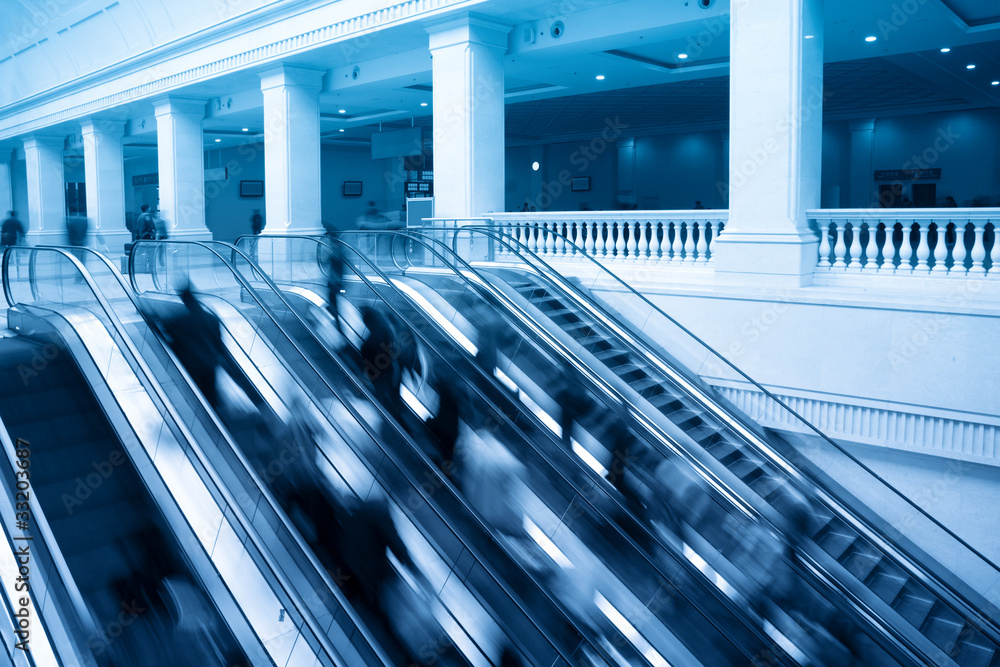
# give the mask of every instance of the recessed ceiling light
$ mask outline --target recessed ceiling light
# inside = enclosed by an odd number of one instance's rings
[[[345,131],[342,127],[341,129],[340,127],[339,132],[343,132]]]
[[[596,80],[604,80],[605,78],[605,76],[601,74],[599,74],[595,76]]]
[[[338,112],[339,113],[343,114],[346,113],[346,109],[339,109]]]
[[[248,128],[245,127],[243,128],[242,129],[243,132],[248,132]]]
[[[941,48],[940,51],[942,53],[949,53],[951,49],[947,47],[943,47],[945,48]]]
[[[1000,85],[1000,81],[996,81],[996,80],[991,82],[991,85],[996,86]]]
[[[678,59],[686,59],[688,58],[688,54],[686,53],[679,53],[678,55]]]
[[[535,161],[531,164],[533,172],[534,171],[538,171],[540,167],[539,162]]]
[[[810,35],[805,35],[804,38],[807,39],[813,39],[814,37],[814,35]]]
[[[871,43],[869,42],[874,42],[878,39],[877,38],[876,36],[871,35],[865,37],[865,41]]]
[[[428,106],[428,103],[424,102],[421,102],[420,105],[421,107],[425,107]]]
[[[970,70],[977,68],[976,67],[976,65],[974,64],[969,64],[965,67]]]
[[[218,139],[218,138],[214,140],[216,143],[221,142],[221,139]]]

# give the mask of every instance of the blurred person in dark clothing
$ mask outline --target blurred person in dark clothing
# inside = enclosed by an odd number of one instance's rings
[[[574,424],[578,424],[581,417],[593,410],[594,404],[582,383],[583,379],[577,370],[570,364],[564,361],[554,398],[560,409],[560,423],[563,444],[570,449],[572,444],[572,435]]]
[[[217,373],[222,364],[225,353],[221,331],[221,324],[217,316],[202,305],[188,284],[181,291],[180,296],[186,310],[183,314],[166,323],[166,330],[175,353],[205,397],[213,407],[219,408],[219,396],[217,386]]]
[[[438,450],[434,462],[448,478],[453,478],[455,470],[455,449],[459,434],[459,425],[460,405],[463,398],[461,391],[450,377],[438,369],[432,377],[431,384],[439,399],[437,413],[426,421],[427,427],[437,442]]]
[[[339,299],[344,283],[343,279],[345,266],[343,254],[338,244],[332,242],[328,247],[328,251],[326,271],[328,292],[328,303],[327,308],[333,317],[338,330],[343,333],[339,312]]]
[[[20,245],[24,244],[25,230],[24,224],[17,218],[16,211],[10,210],[0,226],[0,250],[6,247]]]
[[[83,265],[86,261],[86,253],[79,249],[86,246],[89,227],[88,219],[84,216],[74,215],[66,218],[67,241],[69,245],[73,247],[73,253]],[[82,275],[76,275],[76,282],[83,282]]]
[[[372,383],[376,398],[395,415],[400,415],[400,395],[401,373],[399,361],[399,350],[395,340],[395,332],[391,321],[381,309],[373,306],[361,306],[362,318],[368,332],[360,350],[366,376]]]
[[[137,240],[152,240],[156,239],[157,230],[155,221],[148,204],[141,205],[141,212],[135,224]]]

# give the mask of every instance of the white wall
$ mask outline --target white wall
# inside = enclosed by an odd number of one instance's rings
[[[232,242],[242,235],[251,233],[251,218],[255,209],[259,209],[264,215],[267,190],[266,182],[263,197],[240,197],[240,184],[242,180],[265,180],[263,143],[248,141],[238,146],[224,149],[206,151],[205,167],[214,169],[225,168],[229,171],[227,180],[205,181],[205,205],[206,225],[212,232],[214,240]]]
[[[379,210],[390,217],[398,215],[405,199],[402,158],[372,159],[370,146],[332,146],[324,145],[321,152],[322,220],[339,229],[355,228],[355,219],[366,211],[368,201],[373,201]],[[362,196],[343,196],[343,181],[362,181]]]
[[[728,165],[723,154],[723,131],[636,137],[636,184],[637,204],[640,209],[692,209],[698,200],[709,209],[727,208],[717,183],[727,181]]]

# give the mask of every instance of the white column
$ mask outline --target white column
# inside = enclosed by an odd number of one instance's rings
[[[91,119],[81,122],[84,152],[87,215],[90,226],[89,243],[98,249],[115,253],[122,252],[125,244],[131,240],[131,235],[125,227],[124,178],[122,138],[124,133],[125,121],[109,119]]]
[[[319,95],[322,85],[323,71],[284,65],[261,74],[264,108],[265,221],[267,233],[317,234],[324,231],[321,220],[320,139],[320,120]]]
[[[429,27],[433,77],[433,126],[436,217],[471,217],[504,210],[504,72],[503,57],[506,50],[509,27],[474,17],[465,17]]]
[[[788,285],[810,284],[816,263],[818,238],[809,228],[805,210],[820,206],[823,82],[823,0],[774,0],[762,3],[734,2],[731,9],[730,140],[729,196],[730,218],[717,246],[716,278],[722,281]]]
[[[202,126],[205,113],[205,101],[173,97],[165,97],[154,101],[157,129],[160,215],[166,225],[169,239],[198,240],[211,240],[212,236],[206,225],[205,216],[204,173],[204,143]]]
[[[11,164],[13,156],[13,150],[6,148],[0,150],[0,214],[6,217],[7,211],[13,210],[13,190],[11,168]]]
[[[63,155],[65,137],[41,136],[31,136],[24,139],[27,175],[28,205],[27,218],[22,218],[27,232],[27,242],[33,245],[41,243],[52,244],[65,244],[65,189]]]
[[[863,121],[849,123],[851,135],[850,176],[850,184],[849,207],[854,208],[862,208],[877,207],[877,199],[873,191],[873,153],[875,126],[875,119],[871,119]]]

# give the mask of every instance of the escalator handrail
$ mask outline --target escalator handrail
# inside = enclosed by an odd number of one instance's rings
[[[159,405],[162,419],[173,427],[194,454],[200,467],[208,477],[200,476],[203,481],[211,480],[212,491],[219,494],[260,557],[284,595],[290,600],[333,664],[338,665],[343,664],[340,655],[330,643],[321,626],[312,616],[267,549],[261,543],[251,523],[244,515],[242,508],[212,467],[202,448],[168,398],[114,310],[84,264],[74,253],[81,251],[87,252],[89,258],[104,264],[125,295],[131,300],[138,312],[142,313],[135,301],[134,293],[108,258],[93,249],[43,245],[30,248],[33,255],[43,252],[53,252],[61,255],[73,265],[82,276],[118,337],[124,344],[123,356],[130,358],[143,382],[144,389],[154,397]],[[244,614],[244,619],[263,648],[264,644]],[[164,486],[168,494],[173,498],[174,493]],[[5,288],[7,283],[5,272]]]
[[[260,297],[233,262],[228,261],[217,248],[222,248],[228,251],[234,258],[238,257],[258,274],[263,282],[297,319],[298,314],[269,276],[234,245],[222,242],[180,241],[139,241],[133,248],[133,255],[138,245],[145,243],[168,244],[181,244],[201,247],[214,255],[222,265],[231,271],[243,290],[270,319],[274,326],[296,351],[307,367],[334,396],[340,396],[288,332],[271,308]],[[431,470],[435,468],[419,448],[384,409],[357,380],[353,373],[345,372],[346,376],[383,416],[418,455],[423,458]],[[514,601],[519,600],[507,584],[493,569],[481,555],[479,550],[460,533],[452,528],[452,533],[465,548],[472,554],[501,589]],[[411,472],[397,460],[393,452],[383,449],[385,453],[439,517],[445,521],[444,515],[426,491],[413,477]],[[571,662],[558,643],[530,615],[525,614],[541,636],[545,637],[556,653]],[[342,401],[345,408],[349,410],[377,444],[382,447],[381,439],[356,412],[350,401]],[[456,494],[456,499],[481,526],[483,530],[489,533],[489,529],[461,496]],[[327,349],[311,329],[299,319],[303,327],[323,349]],[[130,259],[130,277],[138,292],[132,264]],[[320,450],[320,454],[332,465],[325,453]],[[506,549],[497,541],[497,546],[506,553]],[[335,355],[331,355],[335,362],[341,364]],[[311,393],[307,388],[303,387],[304,392]],[[508,556],[515,562],[514,556]]]
[[[705,586],[726,607],[753,633],[765,642],[771,644],[771,650],[784,655],[784,650],[778,646],[750,620],[745,617],[745,610],[739,605],[734,604],[715,587]],[[474,383],[470,383],[473,392],[494,410],[496,416],[518,434],[542,459],[549,460],[538,447],[535,439],[525,434],[522,429],[509,418],[504,410],[496,407],[491,399],[484,394]],[[580,492],[579,496],[597,515],[604,516],[622,538],[635,546],[634,539],[591,502],[587,494]],[[402,298],[408,300],[402,292],[385,273],[369,262],[375,275],[391,290]],[[322,247],[330,242],[329,238],[300,235],[281,235],[281,240],[290,239],[313,242]],[[500,385],[494,376],[488,374],[477,364],[471,364],[475,371],[485,381],[499,389]],[[685,558],[678,557],[678,561],[691,575],[701,579],[704,575]],[[659,567],[647,553],[636,546],[636,550],[640,557],[647,561],[653,569],[660,571]],[[411,332],[429,348],[434,347],[417,327],[412,327]],[[557,466],[552,465],[553,470],[570,488],[579,491]],[[364,256],[355,247],[343,240],[343,235],[349,235],[352,231],[345,231],[336,242],[349,248],[360,256]],[[725,629],[719,625],[707,611],[701,610],[707,621],[717,627],[723,635],[728,635]],[[408,321],[395,307],[383,298],[379,296],[390,310],[403,321]],[[431,252],[437,254],[436,250],[419,237],[409,237],[414,241],[421,244]],[[609,496],[612,502],[624,512],[628,511],[623,503],[613,496]],[[448,340],[447,334],[430,318],[424,318]],[[526,410],[521,410],[533,424],[540,425],[536,417]],[[442,362],[457,374],[450,360],[441,354]],[[658,538],[650,533],[651,539],[655,539],[663,549],[671,549]],[[553,439],[552,432],[547,429],[539,429]],[[689,600],[695,607],[699,608],[697,601]],[[733,641],[733,645],[739,645],[737,641]],[[396,238],[405,238],[404,234]],[[642,530],[649,531],[643,525]],[[360,232],[366,234],[370,232]]]
[[[675,443],[672,437],[653,422],[640,413],[635,422],[644,425],[644,433],[655,442],[683,458],[696,469],[701,477],[735,507],[753,519],[774,525],[771,520],[763,516],[757,508],[743,500],[738,493],[696,458],[690,457],[683,448]],[[531,315],[512,302],[460,257],[456,255],[453,262],[462,266],[462,271],[454,270],[460,278],[494,295],[525,321],[534,324],[533,332],[561,353],[595,384],[608,394],[620,400],[627,400],[602,377],[590,372],[586,366],[576,365],[572,354],[556,339],[550,336],[545,328],[537,323]],[[874,630],[892,644],[895,649],[911,655],[923,653],[911,640],[894,628],[887,626],[881,618],[837,582],[837,578],[808,554],[799,554],[809,562],[810,569],[819,576],[826,586],[836,589],[847,595],[847,602],[854,611],[867,621]],[[410,230],[400,232],[388,231],[352,230],[342,232],[343,236],[354,233],[368,235],[374,233],[424,239],[442,246],[449,252],[453,252],[441,241]]]
[[[969,599],[969,594],[956,590],[954,585],[946,581],[939,575],[919,565],[918,561],[892,539],[885,535],[868,520],[854,512],[826,485],[806,475],[760,439],[749,426],[738,430],[756,449],[785,471],[794,475],[794,479],[808,491],[820,497],[826,496],[826,503],[869,539],[881,545],[899,561],[917,579],[930,586],[940,586],[967,609],[966,617],[984,621],[994,641],[1000,645],[1000,628],[989,603],[985,598],[978,604]],[[666,318],[776,402],[781,405],[843,454],[891,490],[897,496],[967,549],[1000,576],[1000,567],[991,561],[873,471],[790,409],[770,392],[756,383],[714,350],[578,247],[574,245],[577,251]],[[538,272],[552,284],[551,274],[562,275],[523,244],[491,228],[470,226],[455,229],[417,228],[406,232],[425,234],[446,232],[456,234],[468,231],[507,245],[509,250],[533,267],[537,263],[544,267],[545,273]],[[568,281],[558,281],[558,288],[576,294],[575,303],[587,306],[600,321],[620,333],[628,332],[628,326],[621,323],[618,318],[590,300]],[[667,365],[657,352],[633,336],[624,333],[625,342],[646,357],[656,361],[658,366]],[[741,419],[736,415],[729,415],[729,419]],[[972,595],[982,595],[970,589]],[[517,244],[520,249],[514,249],[512,244]]]

